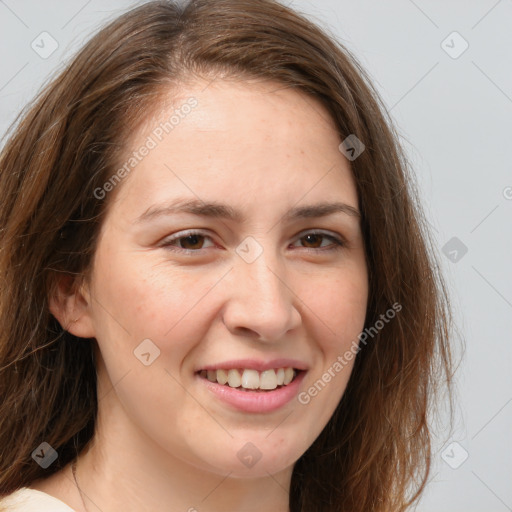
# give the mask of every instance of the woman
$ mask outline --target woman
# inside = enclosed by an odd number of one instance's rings
[[[2,468],[0,482],[3,510],[163,510],[382,511],[404,511],[417,501],[428,479],[431,454],[429,416],[437,386],[451,380],[448,304],[417,197],[392,125],[366,75],[348,51],[298,14],[271,0],[200,0],[179,6],[170,2],[149,2],[125,14],[100,31],[40,95],[7,142],[0,158],[1,226],[0,364]]]

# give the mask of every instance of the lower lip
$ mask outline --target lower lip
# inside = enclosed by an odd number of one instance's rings
[[[292,400],[297,395],[306,371],[300,371],[293,381],[288,385],[269,391],[242,391],[238,389],[212,382],[203,377],[197,375],[198,379],[213,393],[222,401],[240,411],[254,413],[266,413],[274,411],[282,407]]]

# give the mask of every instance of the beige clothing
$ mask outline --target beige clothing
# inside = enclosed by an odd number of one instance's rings
[[[60,500],[44,492],[30,488],[24,487],[0,499],[0,510],[7,512],[76,512]]]

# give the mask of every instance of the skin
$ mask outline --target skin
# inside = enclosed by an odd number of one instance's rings
[[[306,406],[295,399],[271,413],[243,413],[219,401],[193,372],[199,366],[239,358],[269,359],[288,357],[301,360],[309,366],[300,390],[307,390],[349,348],[363,328],[368,294],[368,277],[359,218],[340,212],[324,217],[283,221],[284,214],[293,207],[339,200],[358,209],[356,188],[348,161],[337,148],[341,140],[327,111],[317,101],[297,92],[269,82],[240,82],[217,79],[209,85],[200,81],[189,84],[133,135],[127,155],[141,146],[160,120],[168,117],[192,95],[199,103],[122,181],[103,224],[90,278],[73,296],[62,293],[51,300],[51,312],[76,336],[96,339],[99,407],[96,433],[90,448],[78,458],[77,477],[87,506],[85,510],[68,467],[31,486],[54,495],[78,511],[117,510],[122,502],[124,511],[288,511],[288,494],[293,466],[324,428],[343,394],[355,360],[350,361]],[[145,223],[134,222],[148,207],[180,197],[222,202],[241,211],[247,219],[244,223],[183,213],[159,217]],[[147,337],[160,349],[159,357],[146,367],[134,355],[134,351]],[[263,249],[256,261],[248,264],[235,250],[250,235]],[[263,457],[251,468],[245,467],[236,454],[248,441],[255,445]],[[189,229],[200,230],[204,238],[175,241],[174,246],[162,247],[162,242]],[[344,237],[345,246],[337,247],[327,235]],[[326,236],[305,237],[310,230],[322,230]],[[172,247],[196,250],[192,255],[178,252]]]

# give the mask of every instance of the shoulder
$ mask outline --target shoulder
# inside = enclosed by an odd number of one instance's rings
[[[74,510],[60,500],[44,492],[35,489],[24,487],[0,499],[0,512],[74,512]]]

